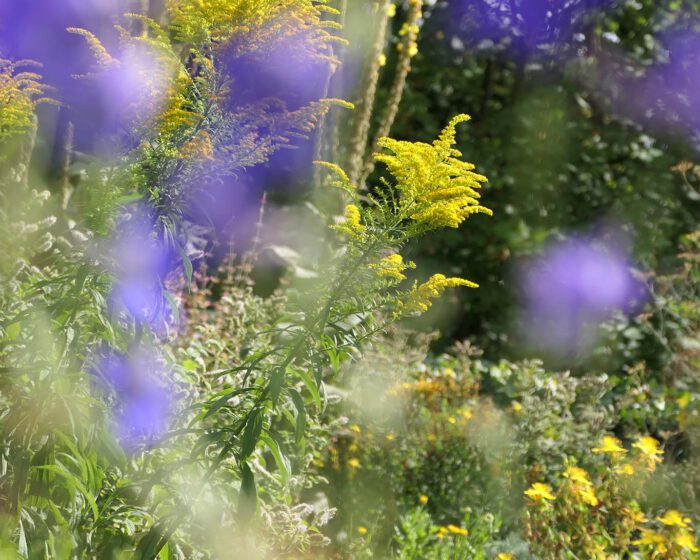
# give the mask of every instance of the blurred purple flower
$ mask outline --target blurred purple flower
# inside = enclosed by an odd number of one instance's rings
[[[117,436],[124,447],[133,450],[140,444],[155,440],[167,431],[175,403],[173,391],[165,374],[162,359],[150,350],[140,349],[129,356],[110,350],[103,352],[99,358],[93,373],[101,389],[112,395],[112,408]]]
[[[581,24],[585,17],[591,14],[593,10],[606,7],[614,2],[611,0],[453,0],[450,5],[452,19],[459,27],[458,36],[464,37],[470,42],[490,41],[494,43],[500,43],[507,40],[509,50],[515,55],[527,58],[529,54],[542,47],[571,42],[574,32]]]
[[[125,212],[115,232],[110,253],[110,265],[115,279],[110,297],[111,307],[120,312],[126,312],[138,322],[149,325],[154,331],[159,332],[166,330],[171,318],[166,314],[169,308],[166,298],[164,285],[167,277],[178,268],[172,251],[161,237],[157,236],[153,214],[144,206],[137,206],[130,212]]]
[[[541,258],[525,267],[522,273],[521,283],[524,302],[524,327],[530,341],[540,348],[561,356],[570,356],[587,349],[595,339],[600,323],[610,318],[615,310],[630,314],[639,309],[645,299],[645,289],[643,283],[632,275],[630,258],[619,243],[610,243],[595,237],[579,237],[555,243],[548,247]]]
[[[679,124],[691,132],[700,133],[700,34],[675,30],[660,39],[668,58],[667,62],[658,64],[649,71],[645,78],[645,83],[642,89],[643,95],[635,97],[643,103],[648,116],[658,124]],[[635,99],[634,95],[627,98]]]

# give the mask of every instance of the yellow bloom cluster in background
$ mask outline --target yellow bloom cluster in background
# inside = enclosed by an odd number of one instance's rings
[[[663,459],[663,451],[659,442],[651,436],[640,436],[631,444],[632,452],[625,448],[620,440],[612,436],[604,436],[592,452],[608,456],[609,462],[598,473],[595,483],[588,471],[574,464],[567,464],[563,474],[564,481],[555,489],[543,482],[534,482],[524,493],[530,505],[527,517],[528,533],[534,542],[536,550],[551,551],[561,545],[585,558],[617,558],[633,549],[643,554],[638,558],[689,558],[698,551],[693,530],[691,518],[676,510],[669,510],[656,517],[645,515],[636,498],[643,490],[643,485],[625,482],[635,475],[638,482],[645,482]]]

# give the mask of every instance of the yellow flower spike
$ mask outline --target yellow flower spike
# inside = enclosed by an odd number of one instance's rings
[[[655,438],[648,436],[642,436],[631,446],[639,451],[642,459],[646,464],[648,470],[653,472],[656,468],[656,464],[663,461],[663,451],[660,447],[660,443]]]
[[[462,286],[473,288],[479,287],[475,283],[459,278],[448,278],[441,274],[435,274],[427,281],[419,286],[415,285],[407,295],[404,304],[406,313],[421,313],[426,311],[432,306],[432,300],[440,297],[447,288]]]
[[[683,528],[688,528],[690,525],[691,519],[683,516],[683,514],[676,510],[669,510],[656,519],[663,524],[669,526]]]
[[[425,505],[428,503],[429,499],[430,498],[426,495],[422,495],[419,497],[419,501],[421,505]]]
[[[548,484],[542,483],[533,483],[530,488],[524,491],[524,494],[534,502],[539,503],[547,500],[551,501],[555,500],[555,496],[552,493],[552,489]]]
[[[492,214],[492,211],[479,204],[480,195],[478,191],[487,178],[473,172],[474,165],[460,160],[461,153],[454,148],[457,124],[467,121],[470,117],[466,115],[459,115],[450,121],[437,140],[432,143],[398,141],[390,138],[382,138],[377,144],[387,152],[374,154],[374,161],[384,163],[394,178],[396,189],[402,193],[400,210],[416,223],[420,230],[428,231],[443,227],[457,228],[466,218],[475,213]]]
[[[628,451],[623,447],[621,441],[615,437],[611,436],[604,436],[601,441],[598,447],[593,448],[591,452],[608,454],[614,456],[623,455]]]
[[[352,238],[360,237],[366,226],[361,223],[361,214],[359,209],[357,206],[350,204],[345,209],[344,221],[331,227],[346,234],[347,235]]]

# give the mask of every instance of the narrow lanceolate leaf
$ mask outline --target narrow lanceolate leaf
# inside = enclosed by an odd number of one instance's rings
[[[291,466],[289,460],[285,454],[283,453],[278,441],[272,434],[262,434],[261,439],[270,450],[274,458],[277,465],[282,482],[286,484],[291,474]]]
[[[306,407],[303,398],[299,392],[294,389],[290,389],[289,392],[297,412],[295,427],[295,440],[298,446],[304,441],[306,426]]]
[[[240,524],[246,524],[252,519],[255,513],[257,505],[257,493],[254,475],[246,462],[241,464],[242,476],[238,508],[238,516]]]
[[[243,437],[241,451],[241,458],[244,460],[248,458],[253,453],[260,438],[264,416],[262,408],[258,406],[253,409],[248,417],[243,434]]]

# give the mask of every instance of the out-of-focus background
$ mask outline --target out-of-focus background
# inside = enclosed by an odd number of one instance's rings
[[[0,556],[33,558],[229,558],[232,545],[250,558],[697,558],[692,527],[700,517],[699,377],[700,355],[700,1],[694,0],[210,0],[5,0],[0,3],[0,165],[2,228],[0,312]],[[349,274],[344,267],[363,235],[376,235],[388,259],[395,249],[369,218],[370,207],[394,208],[397,177],[371,155],[382,150],[379,137],[431,144],[455,114],[472,116],[455,134],[459,156],[487,178],[479,200],[494,216],[472,215],[463,225],[416,233],[408,216],[389,237],[401,251],[400,269],[392,269],[410,297],[436,273],[477,282],[478,290],[448,290],[423,314],[388,311],[396,284]],[[345,206],[319,159],[344,169],[358,219]],[[439,172],[420,177],[430,187]]]

